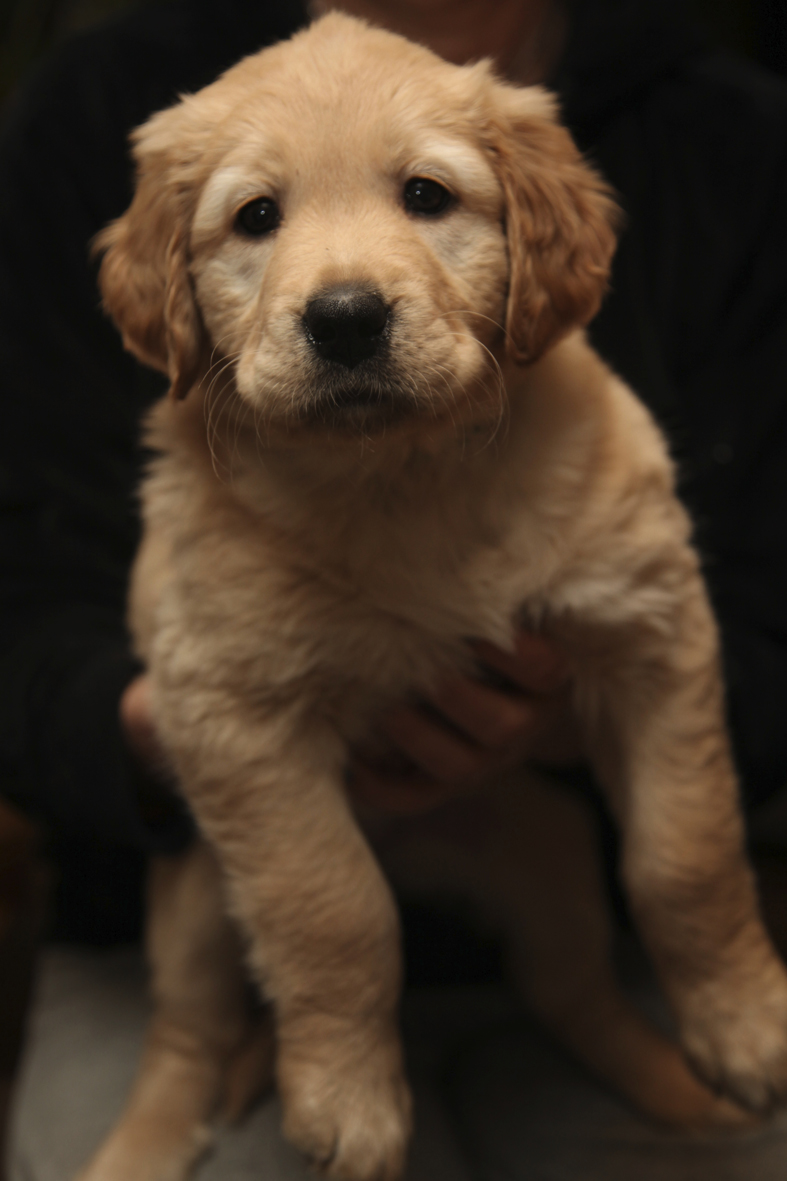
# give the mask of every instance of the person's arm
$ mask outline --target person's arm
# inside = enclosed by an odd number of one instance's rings
[[[787,83],[720,53],[690,55],[658,83],[607,114],[585,133],[604,172],[622,195],[628,221],[614,265],[611,295],[590,332],[597,346],[653,409],[671,435],[683,496],[695,521],[697,542],[722,633],[731,732],[746,801],[752,805],[787,782],[787,473]]]
[[[3,793],[57,832],[115,843],[144,844],[149,840],[135,801],[135,771],[116,716],[119,696],[138,668],[128,649],[123,619],[126,575],[136,539],[133,488],[137,464],[135,419],[143,406],[136,369],[101,316],[88,253],[89,242],[109,204],[99,166],[101,140],[81,94],[56,75],[18,100],[0,144],[0,357],[4,427],[0,437],[0,749]],[[104,161],[116,185],[125,129],[121,126],[114,159]]]

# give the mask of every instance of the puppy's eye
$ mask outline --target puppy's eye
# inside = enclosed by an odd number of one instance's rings
[[[246,234],[254,236],[261,236],[267,234],[277,228],[281,220],[281,214],[275,201],[266,197],[261,197],[249,202],[240,209],[236,216],[236,227]]]
[[[443,212],[451,202],[452,196],[448,189],[434,180],[426,178],[413,178],[406,183],[404,189],[404,203],[408,211],[419,214],[435,215]]]

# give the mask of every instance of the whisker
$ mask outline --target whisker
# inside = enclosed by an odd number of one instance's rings
[[[433,319],[445,319],[454,316],[460,315],[472,316],[486,321],[492,325],[507,337],[505,326],[486,314],[478,312],[469,308],[458,308],[437,314]]]
[[[499,362],[489,347],[472,334],[468,333],[455,333],[459,336],[465,336],[473,340],[488,356],[492,364],[492,368],[496,381],[495,400],[497,404],[497,413],[496,420],[491,433],[483,445],[482,450],[491,444],[497,436],[501,427],[506,420],[508,407],[505,392],[505,379]],[[481,385],[485,393],[489,394],[489,386]]]
[[[205,390],[204,408],[205,412],[206,436],[211,457],[212,466],[217,478],[224,482],[231,479],[231,467],[226,471],[218,456],[218,440],[220,424],[228,415],[235,400],[241,401],[234,380],[224,384],[214,397],[214,392],[218,383],[222,377],[238,360],[239,355],[224,357],[219,361],[213,363],[208,371],[215,370]]]

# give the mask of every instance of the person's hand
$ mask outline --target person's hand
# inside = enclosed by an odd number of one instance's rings
[[[351,767],[350,790],[355,800],[391,814],[408,815],[429,810],[494,774],[526,760],[556,766],[573,764],[582,756],[572,707],[569,665],[554,644],[532,633],[519,632],[511,654],[482,641],[472,644],[481,669],[478,678],[458,675],[443,683],[427,704],[397,706],[382,720],[382,735],[392,748],[392,756],[382,759],[357,754]]]
[[[174,773],[158,736],[151,707],[150,679],[143,673],[131,681],[122,694],[119,705],[119,714],[121,729],[135,769],[133,783],[140,816],[148,827],[155,828],[182,821],[186,813],[184,804],[177,790]]]
[[[121,695],[119,707],[120,726],[128,748],[142,770],[155,777],[160,776],[165,763],[165,759],[152,716],[150,701],[150,683],[147,675],[141,674],[132,680]]]

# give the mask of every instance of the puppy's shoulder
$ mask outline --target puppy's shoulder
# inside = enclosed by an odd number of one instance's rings
[[[541,427],[542,437],[555,437],[567,460],[578,449],[591,486],[630,496],[638,484],[649,487],[655,494],[672,497],[675,485],[675,471],[665,437],[645,403],[629,385],[613,371],[590,344],[584,332],[578,331],[571,334],[547,355],[534,369],[533,378],[538,386],[538,400],[543,420]]]

